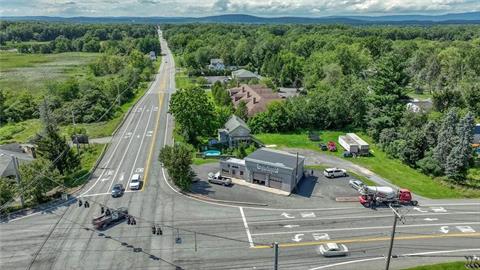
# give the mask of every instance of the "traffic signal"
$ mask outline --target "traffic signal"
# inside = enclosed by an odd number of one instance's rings
[[[78,206],[81,207],[82,205],[82,200],[79,199],[78,202]]]
[[[163,231],[162,231],[161,227],[157,227],[156,232],[157,235],[163,235]]]
[[[155,235],[156,233],[156,227],[154,226],[152,226],[152,234]]]

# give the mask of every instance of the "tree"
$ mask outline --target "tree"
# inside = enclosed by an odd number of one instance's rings
[[[2,125],[7,120],[4,116],[4,109],[5,105],[6,97],[2,89],[0,89],[0,125]]]
[[[167,145],[160,151],[159,160],[167,170],[169,175],[175,184],[184,191],[189,190],[192,180],[195,174],[191,168],[191,164],[193,163],[193,158],[192,154],[193,150],[189,145],[176,143],[174,146]]]
[[[42,157],[50,161],[55,168],[63,175],[66,173],[73,172],[79,165],[78,157],[69,146],[65,138],[60,136],[58,127],[51,114],[50,109],[46,100],[45,99],[40,109],[43,123],[43,129],[42,133],[38,134],[35,140],[37,145],[37,154]]]
[[[445,168],[445,172],[448,178],[456,180],[461,181],[465,180],[470,161],[472,157],[472,148],[471,144],[473,143],[474,117],[470,112],[458,123],[457,129],[458,139],[456,138],[454,142],[454,146],[451,151],[447,158]]]
[[[243,100],[241,100],[238,104],[235,110],[234,114],[242,119],[242,120],[247,121],[248,119],[248,110],[246,102]]]
[[[170,109],[179,127],[187,142],[195,144],[198,142],[198,136],[209,136],[213,131],[215,118],[214,111],[214,107],[209,100],[204,90],[197,87],[187,89],[179,89],[173,94],[170,103]]]
[[[13,199],[15,194],[15,190],[14,185],[11,181],[10,179],[0,178],[0,205],[4,206],[3,205]]]
[[[437,145],[434,149],[434,156],[440,165],[443,171],[447,162],[447,158],[448,158],[453,147],[454,147],[457,136],[457,130],[458,116],[456,110],[450,110],[446,115],[443,120],[440,129],[437,140]]]
[[[61,185],[62,181],[61,176],[59,172],[52,163],[47,160],[43,158],[38,158],[27,164],[21,164],[19,169],[21,177],[21,182],[19,188],[19,192],[23,192],[22,193],[26,199],[31,199],[35,203],[42,203],[45,199],[45,193],[49,191],[55,187]]]

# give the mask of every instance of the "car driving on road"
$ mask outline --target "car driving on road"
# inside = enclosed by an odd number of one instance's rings
[[[325,177],[330,178],[342,177],[346,177],[347,175],[347,174],[346,170],[342,169],[334,168],[326,168],[323,173]]]
[[[138,190],[140,187],[140,175],[138,174],[134,174],[131,179],[129,186],[130,189],[133,190]]]
[[[328,257],[340,256],[344,256],[348,255],[349,252],[347,247],[343,244],[331,243],[325,243],[327,244],[323,244],[318,247],[318,250],[323,256]]]
[[[358,191],[364,186],[366,185],[361,181],[356,179],[352,179],[350,180],[349,181],[349,185],[354,189]]]
[[[111,194],[112,197],[119,197],[123,195],[124,191],[123,185],[121,184],[115,184],[112,189]]]

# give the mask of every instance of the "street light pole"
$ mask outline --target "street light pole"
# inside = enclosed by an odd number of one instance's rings
[[[394,239],[396,230],[397,220],[402,217],[390,204],[389,206],[393,212],[394,216],[394,220],[391,235],[390,242],[389,246],[388,255],[386,259],[386,265],[385,269],[388,270],[389,270],[390,263],[392,251],[393,249]]]
[[[279,249],[278,242],[274,242],[273,246],[274,250],[274,270],[278,270],[278,255]]]

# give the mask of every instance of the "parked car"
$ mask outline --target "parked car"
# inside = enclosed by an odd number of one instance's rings
[[[346,256],[350,253],[349,252],[348,248],[343,244],[331,243],[325,243],[327,244],[323,244],[318,247],[318,250],[323,256],[327,257],[342,256]]]
[[[353,154],[352,153],[348,151],[344,151],[343,153],[343,157],[353,157]]]
[[[140,175],[138,174],[134,174],[131,179],[129,186],[130,189],[133,190],[138,190],[140,187]]]
[[[322,151],[327,151],[328,149],[327,145],[324,143],[320,143],[319,146]]]
[[[342,169],[334,168],[326,168],[323,173],[325,177],[330,178],[342,177],[346,177],[347,175],[347,174],[346,170]]]
[[[121,184],[115,184],[112,189],[111,194],[112,197],[119,197],[123,195],[124,191],[123,185]]]
[[[232,185],[232,180],[229,178],[221,176],[220,172],[214,173],[210,172],[208,175],[208,182],[211,183],[219,184],[221,185],[228,186]]]
[[[352,179],[349,181],[349,185],[354,189],[358,191],[359,190],[365,186],[365,184],[361,181],[356,179]]]

